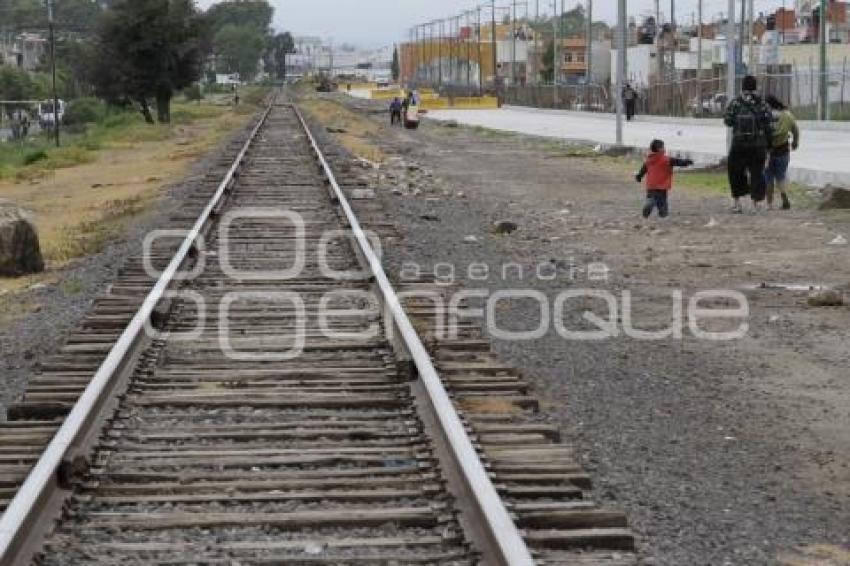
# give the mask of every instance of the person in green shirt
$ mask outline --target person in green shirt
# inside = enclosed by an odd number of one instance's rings
[[[787,173],[790,162],[790,151],[798,149],[800,141],[800,132],[794,116],[781,100],[774,96],[768,96],[765,100],[772,110],[776,121],[773,130],[773,137],[770,149],[770,153],[765,173],[765,177],[767,188],[767,199],[768,207],[772,208],[775,189],[779,189],[781,197],[783,211],[792,208],[787,193]]]

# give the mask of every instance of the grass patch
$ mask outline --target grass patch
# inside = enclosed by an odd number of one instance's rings
[[[718,168],[695,170],[684,170],[676,172],[674,183],[677,188],[689,189],[701,193],[729,196],[730,190],[726,168]],[[789,196],[796,207],[803,208],[813,208],[816,203],[808,191],[806,186],[791,182],[788,188]],[[775,198],[778,200],[778,193]]]
[[[201,121],[213,121],[229,114],[247,115],[256,111],[256,106],[251,103],[242,104],[237,111],[222,105],[175,102],[172,106],[172,124],[146,124],[138,111],[112,110],[99,115],[96,122],[85,124],[76,124],[65,129],[61,137],[62,147],[56,147],[52,140],[45,135],[33,137],[23,142],[11,143],[0,143],[0,181],[9,180],[20,182],[35,180],[56,170],[89,163],[96,159],[95,153],[104,149],[119,148],[131,148],[138,144],[169,141],[179,135],[178,127],[191,125]],[[269,90],[258,88],[249,90],[256,93],[250,98],[262,100]],[[223,127],[228,130],[233,126],[233,122],[227,122]]]
[[[122,237],[132,219],[150,207],[160,194],[163,186],[182,177],[194,158],[210,150],[228,133],[245,125],[246,117],[229,106],[201,103],[174,103],[172,110],[173,123],[169,125],[147,125],[138,112],[107,111],[94,122],[74,125],[75,134],[66,131],[62,138],[62,147],[57,148],[45,135],[19,143],[0,143],[0,197],[12,201],[30,212],[39,232],[41,249],[51,271],[74,259],[99,252],[113,241]],[[0,292],[17,293],[23,289],[19,283],[21,279],[0,279]],[[246,114],[256,111],[256,107],[244,104]],[[70,283],[69,293],[76,292]]]
[[[86,218],[74,224],[64,225],[53,233],[43,238],[41,242],[43,254],[48,261],[61,263],[80,257],[100,252],[126,228],[127,221],[144,210],[150,204],[153,195],[140,194],[128,198],[109,200],[103,203]]]
[[[379,126],[371,120],[359,116],[340,103],[334,101],[317,99],[302,101],[301,106],[322,125],[331,128],[345,131],[332,134],[348,151],[361,158],[374,162],[384,162],[385,156],[378,146],[370,140],[380,134]]]

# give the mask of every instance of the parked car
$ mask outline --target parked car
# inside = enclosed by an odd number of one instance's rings
[[[37,119],[42,130],[49,130],[54,128],[55,120],[58,114],[59,123],[61,124],[65,113],[65,102],[61,98],[58,102],[57,112],[54,112],[54,102],[50,100],[39,103],[37,111]]]
[[[689,105],[691,112],[694,116],[715,116],[722,115],[725,111],[729,99],[725,93],[715,93],[717,94],[703,96],[701,102],[694,98]]]

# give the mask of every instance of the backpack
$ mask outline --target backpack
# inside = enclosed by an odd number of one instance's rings
[[[743,102],[735,116],[733,128],[733,144],[740,147],[754,147],[765,144],[766,139],[760,123],[760,119],[756,108],[747,102]]]

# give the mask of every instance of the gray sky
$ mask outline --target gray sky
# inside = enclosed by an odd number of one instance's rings
[[[297,35],[314,35],[366,46],[378,46],[406,39],[407,29],[416,24],[456,15],[461,11],[473,8],[480,2],[475,0],[269,0],[276,7],[275,28],[291,31]],[[616,0],[595,0],[594,5],[594,19],[602,19],[612,22],[616,19]],[[688,21],[696,11],[697,0],[675,0],[677,21]],[[707,20],[728,8],[728,0],[704,0],[704,13]],[[629,15],[635,16],[652,11],[653,0],[628,0]],[[755,0],[755,13],[769,10],[782,5],[782,0]],[[519,14],[524,13],[522,2],[527,1],[530,15],[534,13],[536,0],[519,0]],[[540,0],[541,12],[551,11],[552,0]],[[660,0],[662,11],[669,12],[670,0]],[[579,0],[564,0],[568,9],[583,2]],[[204,7],[214,4],[216,0],[198,0],[199,4]],[[497,0],[497,5],[509,6],[512,0]],[[794,6],[794,0],[785,0],[788,7]]]

